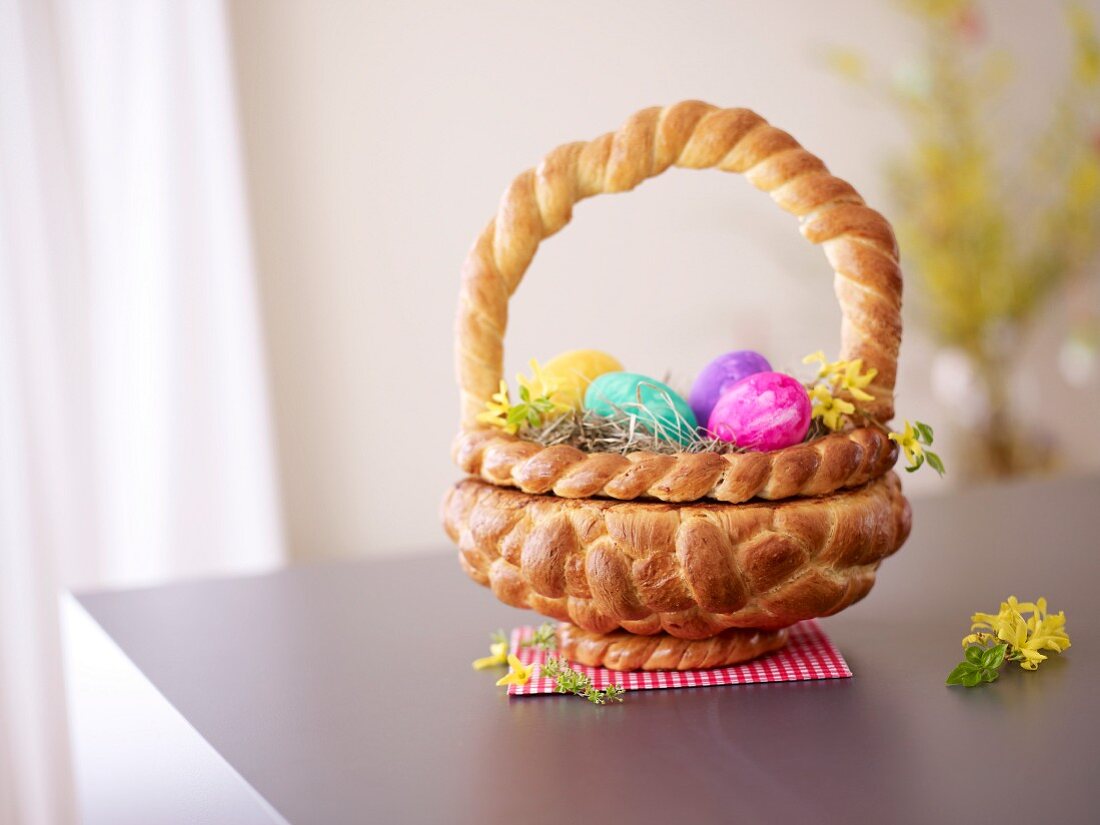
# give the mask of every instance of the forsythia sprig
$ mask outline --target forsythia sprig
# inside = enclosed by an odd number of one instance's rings
[[[889,433],[889,439],[897,443],[904,453],[908,463],[907,472],[915,472],[926,462],[942,477],[946,471],[944,465],[937,453],[925,448],[933,444],[933,431],[931,425],[918,421],[912,424],[906,419],[904,429],[902,433],[893,432]]]
[[[555,691],[562,694],[569,693],[584,697],[591,703],[599,705],[616,702],[622,703],[625,689],[618,685],[609,685],[601,690],[596,688],[587,676],[569,667],[564,660],[551,656],[541,668],[540,675],[555,680]]]
[[[1065,614],[1061,611],[1056,615],[1049,615],[1045,598],[1040,598],[1033,602],[1018,602],[1015,596],[1010,596],[1000,607],[998,614],[978,613],[972,614],[972,632],[962,640],[966,658],[947,676],[946,684],[973,687],[985,682],[994,682],[999,676],[999,670],[1005,661],[1018,661],[1024,670],[1036,670],[1041,662],[1048,659],[1040,650],[1061,652],[1070,647],[1070,640],[1065,628]],[[1026,619],[1024,613],[1031,613]]]
[[[818,364],[818,372],[814,384],[807,385],[812,407],[812,418],[821,420],[825,427],[833,431],[841,430],[847,417],[858,414],[857,402],[871,401],[875,397],[865,390],[877,375],[875,368],[863,369],[863,359],[829,361],[821,350],[804,357],[803,364]],[[944,464],[937,454],[926,448],[933,443],[933,427],[919,421],[912,425],[907,419],[903,432],[889,432],[888,437],[902,448],[908,462],[907,471],[914,472],[927,462],[941,477],[945,472]]]
[[[559,388],[556,383],[544,376],[536,360],[532,359],[530,363],[533,375],[532,379],[522,375],[517,376],[519,403],[512,403],[507,384],[502,378],[497,393],[493,394],[482,412],[477,415],[476,421],[500,428],[510,434],[515,434],[523,426],[539,427],[549,416],[569,410],[569,406],[555,401],[553,397]]]
[[[828,361],[822,350],[804,357],[803,364],[819,364],[817,381],[809,390],[812,406],[812,418],[820,418],[828,429],[835,431],[843,426],[843,417],[855,414],[857,409],[855,403],[838,396],[842,392],[855,401],[872,401],[874,396],[865,390],[877,375],[877,370],[873,368],[863,370],[863,359]]]

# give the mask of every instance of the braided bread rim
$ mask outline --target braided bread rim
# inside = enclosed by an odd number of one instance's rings
[[[722,109],[700,101],[686,101],[663,108],[651,107],[633,114],[621,129],[590,141],[565,144],[547,154],[537,168],[520,173],[505,192],[496,215],[472,245],[463,267],[456,327],[456,356],[464,431],[484,429],[475,419],[499,385],[503,372],[503,343],[510,300],[542,241],[569,223],[575,203],[597,194],[628,191],[673,166],[743,173],[754,186],[770,194],[780,207],[799,218],[802,236],[823,247],[834,274],[834,288],[842,313],[841,359],[859,359],[878,373],[868,389],[875,399],[860,406],[867,415],[883,423],[893,417],[893,393],[901,334],[902,277],[896,241],[888,220],[866,205],[853,186],[829,173],[824,163],[790,136],[748,109]],[[670,489],[660,498],[674,502],[708,497],[707,491],[692,496],[687,480],[682,489]],[[856,482],[830,487],[807,480],[806,487],[824,492]],[[662,486],[667,487],[681,477],[673,474]]]
[[[667,634],[641,636],[621,631],[604,634],[591,632],[567,623],[558,626],[558,651],[569,660],[591,667],[602,667],[616,671],[696,670],[723,667],[748,661],[782,648],[789,643],[789,629],[769,630],[731,628],[707,639],[697,640],[680,639]]]
[[[567,445],[545,447],[493,430],[461,431],[453,444],[452,456],[456,464],[469,475],[498,486],[511,487],[533,494],[551,493],[564,498],[605,497],[618,500],[652,499],[667,502],[688,502],[704,499],[737,504],[755,499],[772,501],[801,496],[818,496],[862,485],[888,472],[898,460],[898,446],[878,427],[861,427],[772,452],[659,454],[641,451],[623,455],[612,453],[588,453]]]
[[[733,626],[772,629],[840,611],[867,595],[881,560],[897,551],[908,536],[912,516],[896,473],[890,472],[860,488],[820,498],[742,504],[626,502],[533,495],[468,479],[453,486],[443,500],[444,529],[458,546],[460,564],[471,579],[491,589],[500,601],[604,634],[619,628],[642,635],[664,632],[682,639],[707,638]]]

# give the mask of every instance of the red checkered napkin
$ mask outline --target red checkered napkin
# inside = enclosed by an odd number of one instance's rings
[[[807,620],[790,628],[790,641],[785,648],[745,663],[712,669],[687,671],[617,672],[602,668],[573,664],[574,668],[588,676],[596,687],[601,689],[614,682],[629,690],[691,687],[844,678],[853,676],[846,662],[822,630],[817,620]],[[519,645],[532,635],[534,628],[529,625],[513,629],[510,641],[511,649],[524,664],[543,663],[548,655],[546,651]],[[554,693],[553,680],[536,675],[525,685],[509,685],[509,695],[529,695]]]

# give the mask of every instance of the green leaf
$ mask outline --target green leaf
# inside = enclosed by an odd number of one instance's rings
[[[965,657],[968,662],[974,665],[983,665],[985,649],[976,645],[970,645],[965,652]]]
[[[973,672],[975,668],[973,665],[967,662],[962,662],[953,669],[949,674],[946,681],[946,685],[961,685],[966,683],[963,680],[965,676]]]
[[[530,392],[527,386],[520,385],[519,390],[519,394],[522,401],[526,403],[530,403]]]
[[[920,441],[927,445],[931,445],[933,442],[933,430],[931,426],[923,422],[917,421],[914,426],[918,433],[918,441]]]
[[[945,468],[940,458],[935,452],[925,450],[925,454],[929,464],[941,477],[945,474]]]
[[[981,683],[982,679],[982,673],[980,669],[972,669],[962,676],[962,684],[966,687],[974,687]]]
[[[991,683],[995,681],[999,678],[999,671],[995,669],[983,668],[981,671],[981,677],[983,681]]]
[[[917,455],[917,460],[913,464],[906,467],[907,472],[914,472],[920,468],[923,464],[925,460],[924,455]]]
[[[555,693],[570,693],[581,697],[594,704],[601,705],[610,702],[622,702],[623,687],[616,685],[611,685],[603,690],[596,689],[588,677],[566,665],[564,660],[550,655],[540,671],[542,676],[555,680]]]
[[[1003,643],[983,651],[981,658],[981,664],[983,667],[995,670],[1003,664],[1007,647],[1008,646]]]

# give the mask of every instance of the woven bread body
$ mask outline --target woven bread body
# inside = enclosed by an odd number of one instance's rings
[[[857,489],[824,497],[741,504],[615,502],[604,499],[566,499],[551,495],[532,495],[470,479],[458,483],[445,495],[443,514],[445,529],[458,546],[461,566],[473,580],[491,588],[499,600],[600,634],[620,629],[643,635],[664,632],[682,639],[704,639],[732,627],[772,629],[785,627],[803,619],[833,614],[863,597],[871,589],[880,560],[896,551],[908,536],[911,514],[896,475],[891,472]]]

